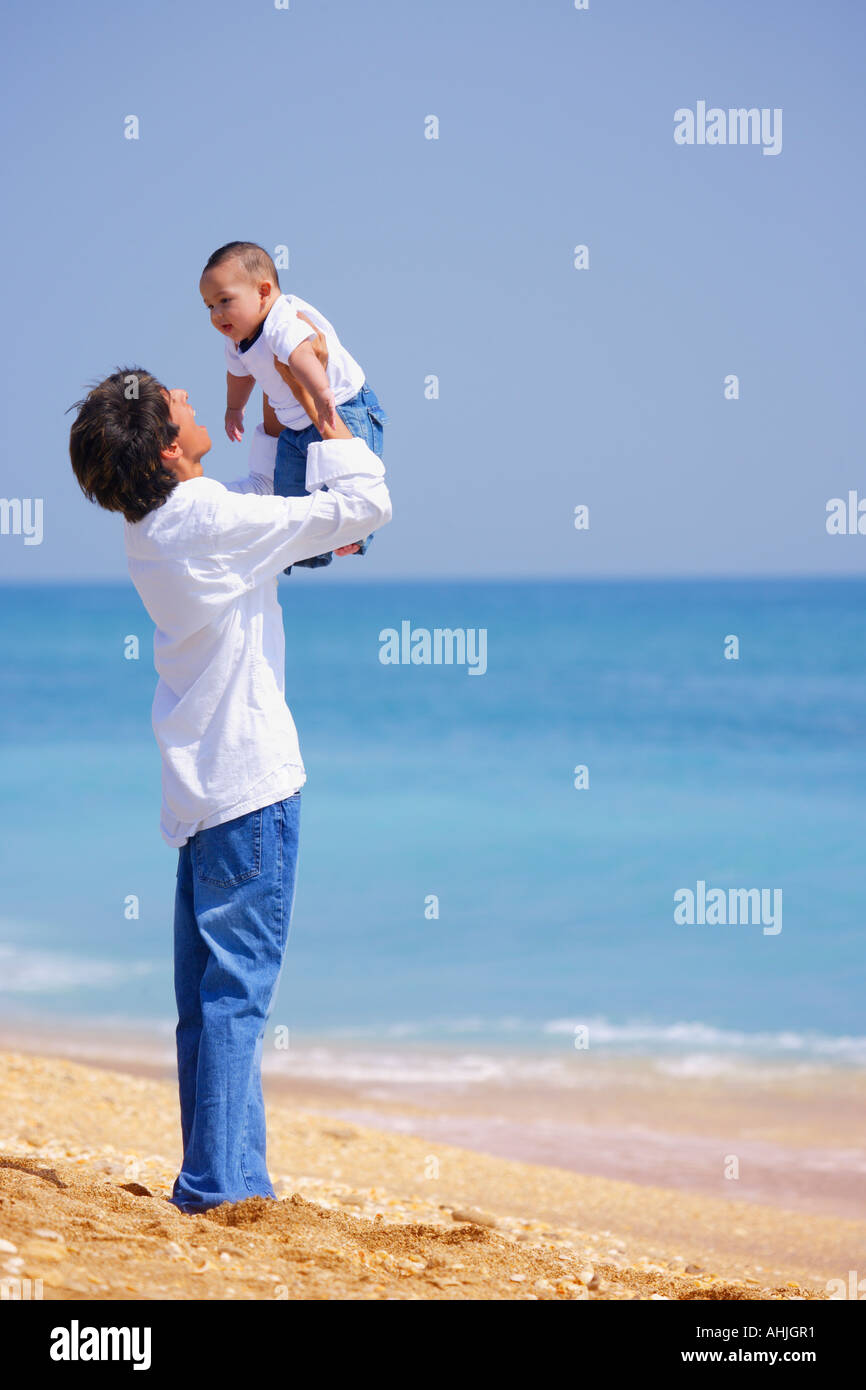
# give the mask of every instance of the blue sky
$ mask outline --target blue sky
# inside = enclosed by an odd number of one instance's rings
[[[862,573],[866,537],[826,535],[826,500],[865,485],[862,442],[864,150],[862,67],[866,13],[858,2],[593,0],[583,13],[569,1],[292,0],[286,12],[263,0],[71,6],[50,1],[9,16],[2,99],[6,139],[3,306],[7,321],[6,408],[2,415],[3,496],[44,498],[44,542],[0,535],[0,578],[126,578],[121,521],[84,502],[68,465],[66,407],[116,364],[139,363],[189,392],[215,443],[205,470],[226,480],[245,471],[245,448],[225,440],[223,349],[197,294],[201,265],[214,247],[237,236],[291,249],[283,283],[329,315],[391,415],[385,447],[395,518],[366,558],[303,577],[309,583],[379,578],[421,576]],[[752,146],[676,146],[673,112],[697,104],[783,109],[783,149],[775,158]],[[590,530],[574,530],[575,505],[590,506]],[[725,401],[723,379],[738,374],[741,399]],[[575,245],[589,245],[590,269],[573,269]],[[124,117],[139,116],[140,140],[123,139]],[[439,117],[439,140],[424,139],[425,116]],[[427,375],[439,376],[440,399],[424,399]]]

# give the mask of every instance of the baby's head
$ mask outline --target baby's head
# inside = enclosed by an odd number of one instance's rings
[[[260,245],[236,241],[224,245],[212,254],[204,268],[200,282],[200,290],[215,329],[236,343],[251,336],[264,320],[280,293],[278,274],[272,258]]]

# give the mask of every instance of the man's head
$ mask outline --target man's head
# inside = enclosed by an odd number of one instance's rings
[[[179,482],[202,475],[201,457],[212,447],[207,428],[198,425],[186,391],[181,388],[168,389],[149,373],[136,367],[120,369],[94,388],[75,406],[79,411],[70,433],[70,454],[73,470],[84,495],[107,510],[121,512],[128,521],[136,522],[164,503]]]
[[[221,334],[236,343],[252,335],[264,319],[280,293],[278,274],[271,256],[259,245],[249,242],[231,242],[220,248],[211,255],[203,270],[200,282],[200,291],[214,326]]]

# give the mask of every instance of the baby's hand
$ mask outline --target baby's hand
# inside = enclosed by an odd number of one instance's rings
[[[229,439],[234,442],[240,442],[244,431],[243,422],[244,412],[242,408],[237,409],[227,408],[225,414],[225,427],[226,433]]]

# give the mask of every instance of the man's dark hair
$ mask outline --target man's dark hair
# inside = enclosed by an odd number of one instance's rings
[[[85,496],[108,511],[120,511],[129,522],[136,522],[164,503],[179,481],[163,464],[160,451],[173,445],[179,427],[171,421],[167,389],[151,374],[138,367],[118,368],[115,373],[91,388],[87,396],[69,409],[79,409],[70,433],[70,454],[73,471]]]
[[[267,251],[258,244],[246,241],[233,241],[217,249],[209,258],[203,270],[202,275],[233,258],[238,259],[245,270],[252,277],[270,279],[276,288],[280,288],[278,273],[273,260]]]

